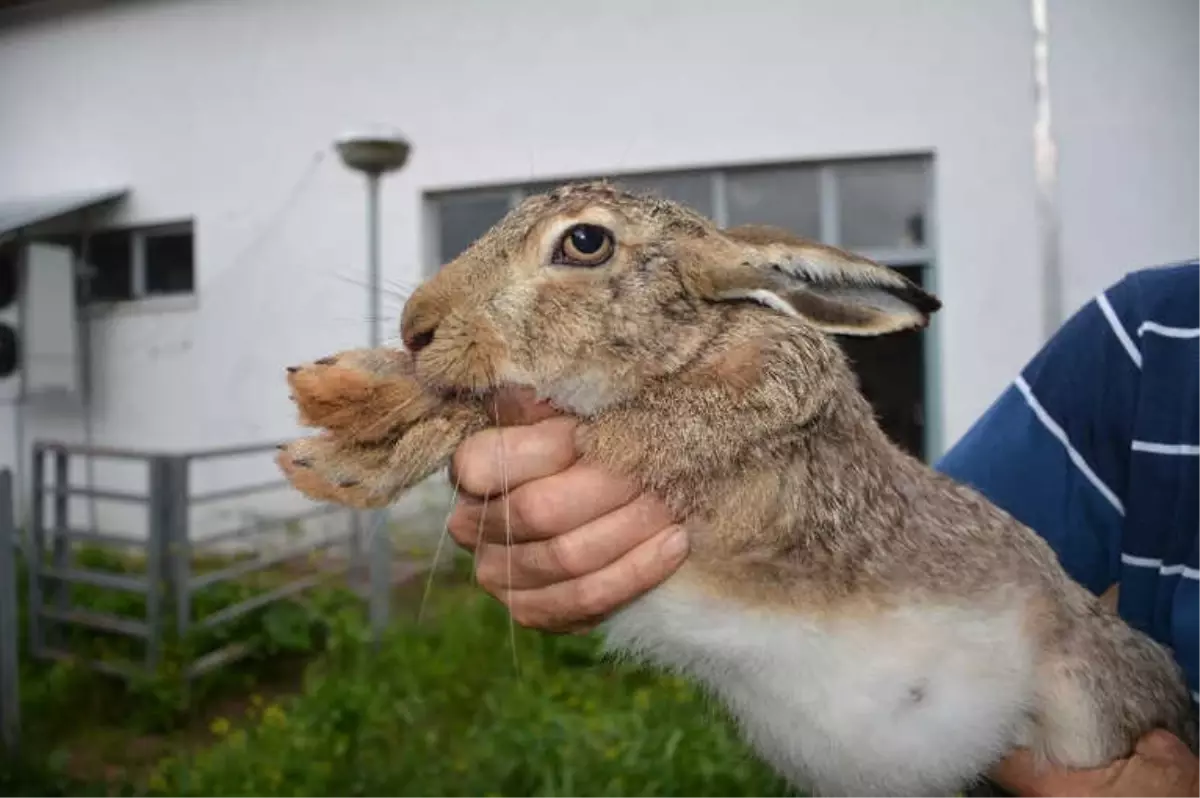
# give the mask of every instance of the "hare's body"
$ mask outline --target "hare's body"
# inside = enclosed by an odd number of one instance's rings
[[[677,575],[605,624],[610,645],[683,671],[705,682],[729,706],[760,753],[793,781],[827,794],[922,794],[959,788],[1015,745],[1030,746],[1057,764],[1096,767],[1128,752],[1137,730],[1163,726],[1192,741],[1188,700],[1169,652],[1112,617],[1091,594],[1067,578],[1045,541],[973,492],[934,472],[890,443],[857,393],[825,407],[818,421],[800,424],[788,413],[759,415],[757,430],[742,429],[740,443],[720,439],[724,414],[736,415],[743,404],[766,405],[771,390],[801,395],[811,382],[812,334],[746,307],[724,313],[709,347],[674,380],[622,404],[615,413],[583,413],[593,398],[565,408],[594,418],[580,435],[581,456],[628,475],[667,498],[679,515],[691,519],[692,555]],[[734,370],[755,348],[755,366],[779,380],[746,388],[711,375]],[[827,378],[852,384],[850,368],[839,358],[823,367]],[[668,410],[690,406],[710,408],[707,415]]]
[[[1170,652],[1121,622],[1065,574],[1043,540],[978,495],[901,452],[880,430],[841,352],[826,333],[876,334],[921,325],[938,302],[892,273],[838,251],[761,229],[725,231],[671,203],[625,195],[606,186],[580,186],[530,200],[415,294],[406,305],[403,334],[414,354],[377,350],[324,359],[289,376],[305,420],[330,432],[291,444],[279,457],[293,483],[312,496],[359,506],[379,506],[443,464],[463,437],[487,424],[487,394],[500,384],[527,385],[583,419],[578,438],[579,455],[663,497],[690,529],[691,554],[680,572],[605,624],[612,646],[690,674],[707,684],[737,716],[754,747],[794,783],[826,793],[924,794],[960,788],[1015,745],[1028,746],[1058,765],[1095,766],[1127,753],[1141,734],[1162,725],[1196,746],[1190,700]]]
[[[975,777],[1018,741],[1027,724],[1026,706],[1032,704],[1035,669],[1033,648],[1016,613],[995,614],[930,605],[888,611],[872,617],[836,619],[745,609],[714,598],[688,585],[683,574],[629,606],[607,624],[608,642],[704,681],[729,708],[760,755],[794,783],[827,795],[947,795]]]

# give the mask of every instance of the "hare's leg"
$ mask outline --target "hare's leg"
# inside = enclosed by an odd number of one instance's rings
[[[283,446],[276,462],[295,488],[311,498],[358,508],[374,508],[386,506],[397,499],[402,492],[445,465],[460,442],[472,432],[485,426],[488,420],[481,408],[466,403],[442,408],[437,415],[417,421],[396,439],[363,444],[330,433],[297,440]]]
[[[1064,639],[1059,650],[1051,650],[1041,676],[1034,748],[1054,764],[1072,768],[1094,768],[1130,754],[1139,738],[1155,728],[1167,729],[1196,751],[1196,716],[1180,670],[1169,650],[1105,610],[1073,620],[1070,636]]]
[[[424,391],[414,378],[411,357],[406,351],[381,347],[347,351],[298,366],[289,367],[287,378],[303,424],[327,429],[340,439],[350,442],[373,443],[395,438],[407,427],[433,411],[442,403],[442,398]]]

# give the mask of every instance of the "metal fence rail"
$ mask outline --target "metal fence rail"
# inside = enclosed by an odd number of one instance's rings
[[[192,510],[217,503],[289,488],[284,479],[193,492],[193,466],[236,457],[275,455],[275,443],[180,453],[166,453],[36,442],[33,451],[31,520],[26,554],[29,574],[29,646],[34,657],[70,660],[113,675],[129,677],[157,670],[168,635],[182,641],[309,590],[345,572],[357,560],[362,526],[358,514],[339,507],[325,506],[240,525],[198,541],[192,536]],[[341,565],[303,573],[201,617],[193,617],[196,594],[220,584],[236,581],[343,546],[349,550]],[[72,515],[71,497],[145,507],[147,532],[144,538],[132,538],[88,527]],[[72,484],[72,458],[121,461],[145,466],[144,489],[110,490]],[[71,595],[72,585],[143,596],[145,609],[136,618],[74,605]],[[126,651],[141,647],[141,657],[88,659],[71,650],[68,631],[83,628],[127,640]],[[345,518],[338,533],[267,552],[254,544],[262,536],[324,517]],[[141,573],[113,572],[81,565],[74,553],[80,543],[125,551],[145,563]],[[245,640],[234,640],[213,651],[195,651],[183,665],[184,678],[189,679],[247,656],[253,650]],[[239,541],[250,545],[256,556],[228,562],[212,570],[196,572],[194,559]]]
[[[20,724],[18,656],[19,634],[15,557],[17,541],[14,513],[13,479],[10,470],[0,468],[0,741],[6,754],[15,755],[18,749]]]

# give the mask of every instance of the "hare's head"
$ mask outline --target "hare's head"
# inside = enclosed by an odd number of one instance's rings
[[[594,411],[636,389],[642,382],[678,370],[719,332],[733,303],[755,303],[763,313],[780,314],[811,331],[819,345],[836,346],[819,333],[876,335],[925,325],[941,303],[895,272],[854,255],[768,228],[746,227],[723,230],[684,206],[658,198],[632,195],[605,183],[574,184],[527,200],[412,294],[404,310],[400,333],[414,355],[419,378],[447,390],[485,391],[502,384],[527,385],[579,412]]]

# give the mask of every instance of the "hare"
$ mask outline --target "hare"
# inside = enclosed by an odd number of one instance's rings
[[[489,392],[502,385],[526,385],[579,419],[579,457],[622,475],[663,498],[690,529],[691,555],[673,577],[608,620],[602,627],[610,647],[695,677],[727,706],[758,753],[796,786],[826,794],[937,794],[963,789],[1014,746],[1028,746],[1050,763],[1086,769],[1128,754],[1141,734],[1163,726],[1196,748],[1194,712],[1179,669],[1166,649],[1128,626],[1065,573],[1044,540],[973,491],[899,450],[881,431],[833,335],[876,335],[924,327],[941,302],[895,272],[851,254],[765,227],[720,228],[690,209],[656,197],[632,195],[605,183],[585,183],[528,198],[473,246],[417,289],[405,305],[401,327],[405,349],[355,350],[290,369],[288,379],[303,422],[325,431],[283,446],[277,462],[296,488],[312,497],[361,508],[385,506],[411,485],[443,467],[463,437],[488,425]]]

